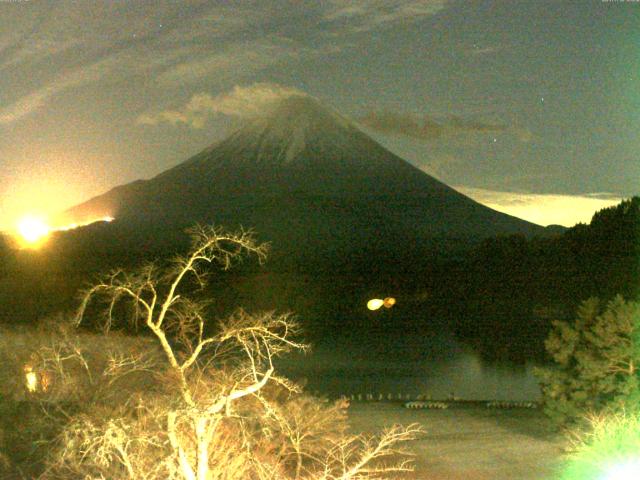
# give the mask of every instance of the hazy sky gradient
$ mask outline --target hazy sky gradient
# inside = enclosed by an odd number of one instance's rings
[[[0,229],[27,212],[51,213],[138,178],[148,178],[176,164],[229,133],[241,121],[230,110],[209,111],[193,123],[165,113],[183,112],[204,100],[222,98],[235,88],[262,82],[303,90],[361,123],[363,129],[393,151],[434,176],[491,205],[532,204],[539,224],[584,221],[584,208],[596,209],[620,198],[640,193],[640,2],[483,1],[407,0],[204,2],[110,1],[30,1],[0,2]]]

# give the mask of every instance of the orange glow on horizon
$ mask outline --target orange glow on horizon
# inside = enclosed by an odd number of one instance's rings
[[[16,235],[22,248],[39,248],[53,232],[67,231],[98,222],[112,222],[115,217],[106,216],[79,223],[73,223],[58,227],[50,227],[44,219],[38,216],[32,215],[27,215],[18,221],[16,228]]]
[[[31,247],[37,246],[44,241],[51,231],[51,228],[47,225],[46,221],[39,217],[30,215],[24,217],[18,222],[17,231],[24,246]]]
[[[54,229],[56,231],[66,231],[71,230],[88,225],[99,222],[112,222],[115,218],[111,216],[102,217],[79,223],[74,222]]]

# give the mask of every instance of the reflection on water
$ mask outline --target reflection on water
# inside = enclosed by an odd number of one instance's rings
[[[406,362],[396,357],[382,355],[378,352],[368,355],[366,351],[353,351],[337,345],[323,346],[304,358],[289,359],[281,367],[283,373],[306,380],[308,390],[333,397],[343,395],[372,394],[376,399],[380,393],[385,397],[390,394],[395,398],[399,395],[407,396],[427,395],[434,399],[445,399],[453,396],[466,400],[500,400],[529,401],[540,400],[540,391],[533,373],[533,365],[485,364],[477,354],[455,342],[451,337],[439,337],[421,345],[421,355],[412,354]]]

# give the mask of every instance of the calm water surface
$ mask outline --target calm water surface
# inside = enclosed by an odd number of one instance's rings
[[[517,365],[506,363],[487,364],[471,350],[462,346],[449,335],[440,335],[421,342],[418,349],[413,342],[410,354],[402,358],[402,348],[395,348],[390,352],[381,351],[374,346],[355,348],[337,344],[320,345],[312,353],[305,356],[286,359],[280,370],[288,376],[306,381],[307,390],[330,396],[372,394],[376,398],[382,393],[385,399],[389,393],[396,399],[399,393],[403,397],[408,396],[426,395],[436,399],[445,399],[453,396],[466,400],[498,400],[531,401],[540,400],[540,391],[533,373],[533,364]]]

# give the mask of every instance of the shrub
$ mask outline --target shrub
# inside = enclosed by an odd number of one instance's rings
[[[114,368],[120,360],[136,358],[139,365],[149,365],[152,358],[159,359],[159,349],[147,339],[120,334],[104,335],[80,331],[64,316],[44,319],[39,326],[0,327],[0,360],[3,366],[0,370],[0,470],[2,478],[38,478],[49,448],[71,418],[91,405],[109,403],[116,405],[125,401],[136,391],[148,389],[153,379],[149,371],[130,372],[126,375],[113,375],[118,369]],[[29,390],[27,383],[28,376],[33,379],[33,391]]]
[[[565,469],[560,476],[560,480],[622,480],[640,478],[640,414],[622,412],[590,416],[588,420],[589,432],[576,439],[573,452],[570,456]]]

